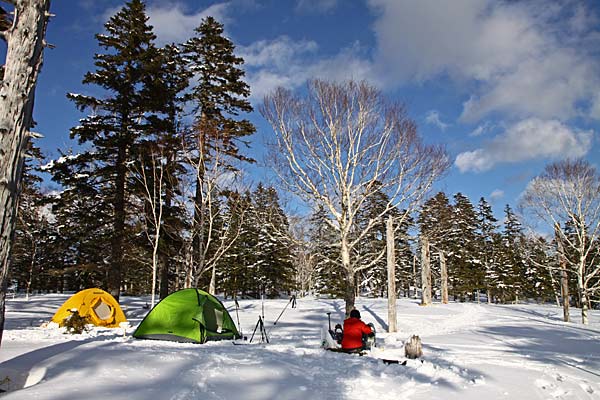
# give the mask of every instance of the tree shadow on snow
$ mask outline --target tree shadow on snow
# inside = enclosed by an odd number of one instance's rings
[[[364,309],[376,320],[383,330],[383,331],[387,332],[388,330],[388,324],[380,317],[370,308],[367,306],[363,306]]]
[[[545,364],[560,366],[567,366],[588,373],[596,379],[600,376],[600,349],[597,342],[597,335],[589,335],[597,331],[568,326],[548,323],[545,327],[541,328],[518,325],[510,326],[498,326],[483,328],[479,331],[501,342],[506,346],[512,349],[514,353]]]
[[[41,366],[43,362],[57,355],[65,353],[90,341],[78,341],[72,340],[67,342],[55,344],[50,346],[37,349],[20,355],[0,363],[0,379],[3,383],[0,388],[5,391],[13,391],[34,385],[47,377],[46,369]]]

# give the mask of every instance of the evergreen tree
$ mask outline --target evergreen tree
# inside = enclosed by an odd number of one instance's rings
[[[362,238],[352,238],[353,241],[359,239],[359,245],[355,247],[353,256],[355,265],[358,265],[356,283],[358,287],[358,291],[368,295],[383,296],[387,288],[386,238],[386,226],[387,216],[382,214],[389,203],[389,197],[381,191],[377,189],[372,196],[368,197],[362,207],[358,212],[355,229],[355,237],[360,232],[367,232]],[[366,231],[366,227],[372,223],[372,228]]]
[[[257,213],[258,224],[258,243],[256,256],[260,263],[258,270],[258,279],[263,285],[265,293],[271,298],[279,296],[280,291],[290,291],[293,287],[294,266],[292,262],[292,242],[288,230],[289,226],[287,217],[279,205],[278,195],[273,187],[266,188],[260,183],[253,194],[254,206]]]
[[[91,114],[81,120],[81,124],[71,129],[71,138],[77,138],[80,145],[86,145],[84,151],[79,155],[63,158],[61,163],[55,163],[54,178],[66,188],[62,200],[63,209],[66,202],[77,204],[74,215],[66,216],[65,222],[77,224],[84,228],[79,237],[93,238],[99,252],[86,261],[94,264],[95,269],[105,268],[105,260],[109,260],[106,272],[106,288],[118,299],[124,265],[128,265],[124,259],[131,202],[129,190],[134,186],[129,175],[127,166],[137,154],[139,142],[154,126],[147,114],[158,111],[161,104],[153,91],[156,87],[156,77],[161,74],[155,69],[160,67],[160,53],[153,43],[155,36],[147,22],[145,7],[141,0],[131,0],[105,24],[106,34],[96,34],[99,46],[107,52],[94,55],[96,71],[86,73],[82,83],[101,87],[106,91],[99,97],[71,94],[67,95],[81,111],[91,110]]]
[[[251,193],[247,191],[241,195],[234,191],[230,196],[228,202],[227,212],[234,212],[233,216],[229,219],[231,224],[236,225],[228,231],[237,235],[232,245],[224,256],[221,262],[222,267],[218,269],[220,286],[225,292],[235,296],[239,293],[242,297],[249,296],[257,298],[262,292],[262,284],[259,273],[261,261],[257,256],[258,242],[259,237],[258,233],[259,225],[257,213],[253,203]],[[235,210],[244,209],[242,213]]]
[[[409,290],[414,280],[413,271],[414,254],[412,250],[412,243],[413,239],[409,236],[409,231],[414,224],[414,219],[409,216],[398,226],[394,226],[395,244],[396,276],[396,284],[397,290],[403,289],[405,296],[409,296]],[[404,214],[404,211],[399,214]]]
[[[316,279],[315,286],[316,293],[326,294],[335,297],[343,296],[345,288],[344,275],[337,245],[336,233],[333,227],[327,222],[329,217],[323,206],[319,206],[313,213],[309,220],[310,226],[310,231],[309,236],[314,248],[315,268]]]
[[[195,31],[197,35],[184,43],[183,48],[188,69],[193,73],[197,81],[189,96],[195,114],[194,131],[194,147],[197,154],[192,162],[195,172],[196,185],[194,202],[195,206],[194,222],[194,251],[198,265],[194,268],[201,272],[204,268],[204,247],[206,240],[201,236],[205,229],[204,215],[207,201],[205,190],[212,190],[206,188],[205,175],[209,169],[232,168],[232,164],[226,159],[254,161],[240,153],[239,144],[243,138],[255,132],[254,126],[247,119],[238,119],[239,113],[252,111],[252,107],[247,99],[250,94],[249,86],[243,81],[244,72],[240,67],[243,63],[243,59],[234,55],[234,44],[223,35],[223,25],[211,17],[206,17]]]
[[[439,252],[443,252],[447,260],[448,274],[448,285],[452,288],[456,281],[451,261],[455,248],[452,241],[453,224],[453,210],[449,200],[444,192],[438,192],[436,195],[426,201],[423,205],[419,214],[417,221],[419,225],[421,236],[427,236],[432,250],[432,258],[439,261]],[[440,275],[439,266],[439,262],[431,264],[432,276],[432,280]]]
[[[359,266],[357,278],[358,291],[371,296],[386,296],[388,287],[387,266],[387,221],[390,215],[394,220],[396,287],[399,289],[409,283],[409,278],[412,274],[412,253],[408,239],[408,229],[412,223],[412,219],[406,219],[398,227],[398,216],[406,214],[395,209],[384,213],[390,201],[389,196],[378,189],[371,196],[366,199],[365,203],[358,213],[356,224],[356,232],[367,232],[359,239],[359,245],[354,248],[354,263]],[[367,231],[366,227],[371,223],[373,227]]]
[[[522,291],[522,287],[525,281],[525,264],[522,256],[523,252],[523,245],[524,237],[521,224],[516,215],[508,204],[507,204],[504,210],[505,215],[504,224],[504,230],[501,237],[501,250],[497,264],[498,288],[501,299],[504,302],[514,299],[518,299],[518,297]]]
[[[560,289],[556,284],[557,270],[557,259],[552,250],[553,245],[545,240],[542,236],[539,238],[524,238],[524,242],[523,251],[525,255],[524,260],[525,272],[524,276],[525,280],[522,284],[522,292],[525,297],[530,298],[538,299],[542,302],[552,301],[555,295]]]
[[[467,293],[472,293],[484,287],[484,279],[485,271],[478,256],[478,251],[477,216],[474,207],[468,198],[460,193],[454,194],[454,201],[452,219],[452,229],[449,235],[451,242],[451,251],[449,255],[449,273],[452,277],[452,285],[455,296],[458,295],[462,300]]]
[[[178,269],[183,269],[185,260],[182,255],[185,242],[184,232],[189,229],[190,224],[186,222],[186,212],[182,202],[177,199],[183,195],[180,188],[182,177],[187,172],[183,153],[186,136],[181,120],[185,102],[184,90],[188,87],[191,74],[186,68],[180,50],[174,45],[167,45],[161,51],[159,77],[155,80],[160,86],[156,92],[163,94],[162,99],[164,104],[162,118],[156,118],[155,125],[157,129],[156,145],[158,154],[162,154],[164,163],[164,201],[163,210],[164,220],[159,248],[160,266],[160,297],[164,298],[173,290],[178,288],[173,286],[171,281]]]
[[[477,213],[477,230],[479,235],[478,250],[479,258],[482,262],[483,267],[485,271],[485,277],[484,279],[487,290],[488,301],[491,301],[492,289],[497,286],[497,276],[494,267],[495,257],[493,241],[494,234],[497,229],[497,219],[495,218],[491,207],[485,198],[481,197],[478,204]]]
[[[24,161],[21,192],[18,207],[14,243],[12,250],[11,270],[9,276],[9,282],[16,283],[19,290],[25,290],[27,296],[36,289],[57,290],[62,290],[61,279],[51,257],[53,251],[49,245],[52,240],[54,228],[50,217],[46,198],[43,194],[40,185],[42,180],[38,174],[40,166],[36,166],[43,158],[41,151],[30,140],[28,151]]]

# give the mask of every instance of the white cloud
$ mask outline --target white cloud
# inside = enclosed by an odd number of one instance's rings
[[[444,131],[450,126],[450,125],[451,124],[442,122],[439,112],[435,110],[430,110],[427,114],[425,118],[426,123],[436,126],[441,130]]]
[[[149,23],[154,27],[154,31],[157,36],[157,43],[162,44],[174,42],[180,43],[188,39],[194,35],[194,29],[200,25],[203,18],[211,16],[222,23],[227,21],[228,2],[214,4],[203,10],[193,13],[187,13],[186,6],[181,3],[157,3],[148,7],[147,12],[149,19]]]
[[[369,0],[369,4],[378,14],[374,25],[378,46],[374,63],[380,74],[386,77],[390,85],[396,85],[409,81],[424,81],[445,75],[459,82],[464,89],[474,91],[471,97],[464,105],[462,120],[469,122],[477,121],[490,113],[499,111],[520,117],[560,118],[564,119],[591,112],[584,106],[600,85],[600,70],[598,60],[593,54],[594,48],[589,39],[596,33],[593,19],[582,5],[571,2],[550,3],[538,0],[511,2],[488,0],[455,0],[446,2],[399,0]]]
[[[532,118],[520,122],[511,127],[502,134],[496,137],[482,148],[471,151],[460,153],[455,160],[455,164],[461,172],[471,171],[480,172],[488,170],[499,163],[512,163],[539,158],[575,158],[584,156],[591,148],[594,132],[572,129],[557,120],[543,120]]]
[[[490,199],[494,202],[499,200],[504,197],[505,193],[503,190],[499,189],[494,189],[490,195]]]
[[[357,45],[344,49],[332,57],[318,58],[318,52],[319,48],[316,42],[303,40],[295,41],[285,35],[270,41],[259,41],[247,46],[238,47],[239,55],[244,58],[247,69],[247,80],[252,90],[252,101],[260,100],[268,93],[279,86],[291,89],[297,88],[313,78],[332,80],[342,80],[349,79],[360,80],[364,79],[376,82],[371,76],[370,64],[358,56],[361,50]]]
[[[230,6],[230,2],[217,3],[212,5],[205,9],[195,12],[188,12],[188,6],[181,2],[162,2],[158,1],[150,4],[146,8],[146,13],[149,18],[149,24],[153,26],[153,30],[157,37],[157,44],[162,45],[173,42],[180,43],[185,41],[194,35],[194,29],[200,25],[203,18],[211,16],[222,23],[229,21],[227,13]],[[104,22],[123,8],[122,6],[108,8],[102,14]]]
[[[244,58],[246,66],[263,67],[267,66],[279,69],[284,69],[285,67],[297,62],[298,57],[308,55],[317,51],[318,47],[317,43],[313,41],[303,40],[295,42],[287,36],[283,36],[271,41],[263,40],[255,42],[248,46],[238,48],[238,52]]]
[[[475,137],[480,136],[490,131],[495,127],[488,121],[487,121],[482,124],[478,126],[477,127],[477,128],[470,133],[469,136]]]

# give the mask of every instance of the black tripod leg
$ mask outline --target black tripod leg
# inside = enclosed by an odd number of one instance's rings
[[[261,323],[261,336],[264,342],[265,340],[267,344],[269,341],[267,333],[265,328],[264,327],[264,323],[261,318],[260,325]]]
[[[250,339],[249,343],[252,343],[253,338],[257,329],[262,322],[262,320],[259,316],[259,319],[256,324]]]

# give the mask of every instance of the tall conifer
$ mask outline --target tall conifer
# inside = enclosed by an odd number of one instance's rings
[[[189,96],[194,112],[194,145],[197,153],[195,161],[196,177],[194,227],[194,248],[197,276],[204,270],[204,250],[205,240],[203,236],[205,221],[206,195],[205,176],[210,164],[216,162],[221,163],[223,168],[231,168],[231,164],[226,162],[225,158],[252,161],[238,150],[240,143],[244,143],[243,138],[255,132],[255,127],[246,119],[240,119],[238,114],[252,112],[252,107],[247,99],[251,93],[249,87],[243,80],[244,72],[241,68],[244,60],[234,54],[234,43],[224,36],[223,25],[211,17],[206,17],[195,31],[197,36],[190,39],[183,45],[183,49],[188,68],[195,75],[196,83]]]
[[[147,119],[148,114],[157,110],[159,106],[155,100],[155,81],[158,73],[152,69],[159,67],[159,52],[153,43],[155,37],[149,24],[142,0],[131,0],[105,24],[106,34],[96,34],[99,46],[106,52],[94,55],[96,70],[85,74],[83,83],[100,87],[105,90],[100,96],[68,95],[81,111],[87,110],[91,113],[80,121],[80,125],[71,129],[71,136],[86,148],[81,154],[63,158],[53,178],[59,182],[69,191],[78,193],[63,194],[73,201],[82,202],[82,213],[86,212],[96,221],[86,225],[87,231],[81,234],[98,237],[108,248],[103,246],[101,262],[96,264],[95,268],[103,268],[107,260],[106,286],[112,295],[118,298],[121,284],[128,224],[127,218],[130,202],[128,165],[135,156],[139,142],[152,128],[152,122]],[[104,237],[95,236],[98,229],[105,233]],[[84,221],[69,221],[80,225]]]

